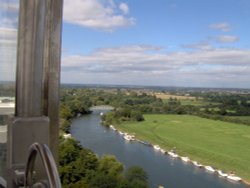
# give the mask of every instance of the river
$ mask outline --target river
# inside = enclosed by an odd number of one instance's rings
[[[135,165],[140,166],[146,171],[149,177],[149,180],[151,187],[155,188],[161,185],[165,188],[250,188],[247,185],[236,182],[229,182],[228,180],[219,177],[215,174],[210,173],[189,163],[186,163],[178,159],[174,159],[155,150],[151,147],[132,141],[134,142],[125,141],[122,136],[113,130],[100,125],[100,110],[95,110],[92,114],[80,117],[73,120],[71,128],[71,133],[73,137],[80,141],[81,145],[92,150],[99,156],[107,154],[115,155],[118,160],[124,164],[125,168]]]

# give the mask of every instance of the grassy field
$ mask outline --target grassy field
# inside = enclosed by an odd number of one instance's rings
[[[126,123],[116,126],[121,130],[134,134],[137,138],[151,142],[151,143],[160,145],[164,149],[169,150],[175,147],[178,154],[189,157],[193,160],[196,160],[205,165],[209,165],[227,172],[233,171],[238,175],[244,178],[245,180],[250,181],[250,127],[248,126],[230,123],[219,121],[211,120],[189,115],[144,115],[146,121],[138,123]]]
[[[162,93],[158,93],[154,94],[156,97],[165,100],[163,99],[168,99],[173,98],[174,99],[175,98],[179,100],[195,100],[196,98],[192,96],[184,96],[174,95]]]
[[[153,95],[157,96],[156,97],[161,99],[165,102],[167,103],[167,101],[168,103],[170,98],[179,100],[181,101],[181,105],[189,105],[198,106],[215,105],[219,105],[220,103],[213,102],[207,101],[203,100],[205,99],[200,98],[196,99],[196,97],[190,96],[184,96],[174,95],[161,93],[157,93]]]
[[[210,102],[200,99],[198,100],[190,100],[184,99],[186,100],[181,100],[181,105],[187,105],[200,106],[213,105],[217,105],[220,103]]]

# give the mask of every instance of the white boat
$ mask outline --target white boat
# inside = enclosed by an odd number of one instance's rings
[[[64,134],[63,136],[65,139],[70,138],[71,138],[71,134]]]
[[[164,154],[167,152],[163,149],[160,149],[160,151]]]
[[[191,160],[187,157],[181,157],[182,161],[187,162],[189,162]]]
[[[100,116],[103,116],[104,115],[102,111],[100,114]]]
[[[124,134],[124,139],[128,141],[130,141],[134,140],[134,137],[130,135],[126,134],[125,136]]]
[[[170,151],[170,152],[167,153],[170,155],[170,156],[175,158],[179,156],[175,153]]]
[[[202,167],[203,165],[198,163],[197,161],[193,161],[192,163],[196,166],[198,167]]]
[[[232,174],[231,174],[226,177],[230,180],[237,181],[241,181],[242,179],[241,178],[236,176]]]
[[[226,177],[229,175],[225,173],[224,173],[220,170],[218,170],[218,172],[219,176]]]
[[[160,149],[159,145],[155,145],[153,146],[155,150],[160,150],[161,148]]]
[[[132,138],[128,135],[125,135],[124,138],[125,140],[130,141],[131,139]]]
[[[112,125],[110,125],[110,128],[116,131],[117,129]]]
[[[206,170],[211,172],[215,172],[215,168],[214,170],[211,166],[205,166],[205,168]]]
[[[124,133],[120,131],[117,132],[122,135],[124,134]]]

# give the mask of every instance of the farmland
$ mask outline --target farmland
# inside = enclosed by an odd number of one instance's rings
[[[156,93],[154,94],[157,98],[164,99],[162,100],[166,99],[175,98],[179,100],[195,100],[196,98],[192,96],[184,96],[176,95],[161,93]]]

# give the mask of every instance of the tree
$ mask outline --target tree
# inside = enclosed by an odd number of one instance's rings
[[[104,155],[106,156],[103,156],[100,160],[98,168],[98,171],[102,173],[114,176],[117,176],[121,174],[123,170],[123,165],[119,162],[116,160],[115,156],[108,155]]]
[[[116,188],[118,184],[118,180],[115,176],[103,174],[104,173],[98,173],[92,180],[91,178],[90,185],[93,188]]]
[[[61,104],[60,107],[60,117],[67,120],[71,119],[73,116],[73,115],[69,107],[70,106],[64,105],[66,104]]]
[[[141,112],[137,111],[136,112],[135,110],[131,112],[131,118],[136,121],[143,121],[144,119],[144,118]]]
[[[134,167],[130,167],[127,171],[125,176],[129,183],[130,187],[139,188],[148,188],[149,186],[147,180],[148,178],[146,173],[141,167],[135,166]]]
[[[81,147],[79,143],[73,139],[69,138],[68,139],[60,142],[59,149],[59,164],[61,165],[65,165],[71,163],[71,162],[76,160],[79,155],[81,148]]]

